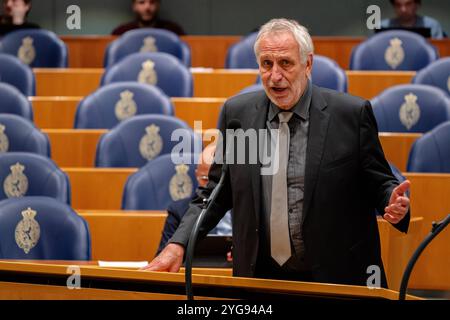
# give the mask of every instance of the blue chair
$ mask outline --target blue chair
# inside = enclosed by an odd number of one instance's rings
[[[259,68],[256,60],[253,48],[258,33],[254,32],[242,38],[240,41],[229,48],[227,54],[226,58],[225,67],[231,69],[257,69]]]
[[[102,86],[109,83],[125,81],[136,81],[147,84],[155,85],[164,91],[165,94],[171,97],[192,97],[193,89],[193,83],[192,76],[188,68],[182,64],[179,60],[170,54],[159,52],[151,53],[138,53],[130,54],[114,65],[106,69],[101,81]]]
[[[0,153],[5,152],[27,152],[36,153],[50,158],[50,144],[47,135],[43,133],[38,129],[29,121],[19,116],[11,114],[0,114]]]
[[[350,70],[411,70],[416,71],[422,69],[432,62],[438,59],[437,50],[420,35],[409,31],[399,30],[393,30],[375,34],[354,48],[351,55]]]
[[[7,199],[0,202],[0,259],[36,259],[59,260],[91,260],[91,244],[90,233],[87,222],[68,205],[52,198],[46,197],[25,197],[16,199]]]
[[[0,82],[7,83],[17,88],[23,95],[28,96],[35,96],[35,78],[31,68],[24,64],[17,58],[11,55],[5,54],[0,53]]]
[[[249,93],[252,92],[264,90],[262,83],[258,83],[251,85],[247,87],[246,87],[239,92],[239,94]],[[259,77],[258,79],[260,79]]]
[[[192,198],[198,185],[195,175],[196,166],[193,154],[183,154],[182,161],[177,161],[175,165],[170,153],[159,157],[143,166],[139,171],[129,177],[125,185],[122,202],[122,209],[127,210],[166,210],[171,203],[173,202]]]
[[[392,87],[384,91],[372,100],[373,109],[378,125],[379,132],[406,132],[421,133],[429,131],[439,124],[450,119],[450,102],[444,92],[437,88],[431,86],[410,84],[408,85],[400,85]]]
[[[26,196],[44,196],[54,198],[70,205],[70,185],[68,177],[51,159],[37,154],[24,152],[0,153],[0,182],[3,187],[0,191],[0,200],[8,198],[16,198]]]
[[[444,91],[450,96],[450,57],[445,57],[447,58],[442,58],[432,63],[418,72],[417,73],[412,82],[415,84],[422,84],[429,85],[440,88]]]
[[[191,67],[191,54],[189,46],[184,42],[183,42],[178,35],[170,31],[162,29],[148,28],[142,28],[128,31],[119,38],[112,42],[107,48],[105,53],[104,66],[105,68],[113,65],[129,54],[141,52],[164,52],[172,55],[176,57],[187,67]]]
[[[75,118],[75,128],[83,128],[87,129],[100,128],[111,129],[120,122],[135,115],[146,114],[158,114],[173,115],[173,106],[169,98],[157,87],[134,82],[118,82],[101,87],[96,91],[82,100],[78,106]]]
[[[33,68],[64,68],[68,66],[68,57],[67,48],[63,41],[59,39],[57,35],[51,31],[40,29],[22,29],[6,34],[2,39],[0,46],[0,52],[6,53],[16,56],[25,64]]]
[[[24,118],[30,121],[34,120],[33,119],[33,115],[31,103],[27,99],[17,88],[7,83],[0,82],[0,114],[13,114]]]
[[[416,140],[411,149],[409,156],[407,168],[407,172],[427,172],[446,173],[450,173],[450,121],[443,123]]]
[[[100,167],[141,167],[151,160],[164,154],[170,154],[173,150],[175,146],[180,146],[180,142],[188,144],[188,147],[201,151],[201,140],[196,136],[191,128],[184,122],[174,117],[162,115],[140,115],[128,119],[120,123],[106,134],[102,135],[97,146],[95,166]],[[176,132],[182,137],[175,137],[176,141],[172,141],[172,133],[177,129],[182,129]]]
[[[327,57],[319,55],[314,55],[313,62],[312,75],[311,75],[313,84],[318,86],[327,88],[343,92],[347,92],[347,77],[345,71],[333,60]]]

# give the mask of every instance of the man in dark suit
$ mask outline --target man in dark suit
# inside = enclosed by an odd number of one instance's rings
[[[216,224],[226,211],[233,207],[233,274],[237,276],[361,285],[366,285],[369,277],[368,271],[378,267],[381,286],[387,286],[381,258],[380,242],[374,209],[384,213],[383,217],[401,231],[406,232],[409,224],[409,199],[404,195],[410,185],[409,180],[399,184],[393,175],[385,158],[378,137],[377,125],[369,102],[356,97],[312,85],[310,78],[313,59],[313,44],[307,30],[292,20],[274,19],[261,28],[255,43],[255,51],[265,91],[234,96],[225,103],[220,120],[220,129],[223,134],[233,118],[239,120],[243,130],[279,130],[269,132],[270,138],[263,148],[268,148],[274,140],[278,164],[272,175],[263,174],[261,163],[230,164],[227,178],[210,215],[205,219],[201,234],[203,235]],[[191,206],[169,244],[145,269],[178,272],[191,230],[202,205],[202,199],[209,196],[219,179],[222,165],[214,162],[209,173],[210,182]]]

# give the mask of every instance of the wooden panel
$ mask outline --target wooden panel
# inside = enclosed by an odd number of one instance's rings
[[[225,66],[226,55],[229,47],[240,40],[241,36],[181,36],[182,40],[186,42],[191,49],[192,63],[192,67],[224,68]]]
[[[71,68],[102,68],[103,64],[104,54],[108,45],[118,37],[116,36],[105,36],[88,35],[84,36],[61,36],[60,38],[64,41],[68,48],[69,66]]]
[[[450,174],[431,174],[403,173],[411,182],[411,212],[414,217],[424,217],[423,226],[419,236],[421,242],[431,230],[431,225],[433,221],[440,221],[450,213]],[[449,270],[450,262],[450,228],[447,228],[436,238],[433,241],[422,254],[417,263],[411,276],[410,287],[414,288],[450,290],[450,274]]]
[[[219,290],[225,289],[228,293],[230,289],[234,289],[235,294],[243,293],[251,291],[270,294],[299,294],[303,296],[311,296],[322,297],[326,296],[333,297],[349,298],[353,297],[360,298],[382,298],[395,300],[398,299],[398,292],[386,289],[372,290],[363,286],[358,286],[336,285],[324,283],[317,283],[249,278],[217,276],[194,274],[192,278],[194,286],[203,288],[214,287],[214,292],[220,296]],[[136,282],[150,284],[155,283],[162,285],[169,284],[173,287],[177,286],[183,288],[186,276],[182,273],[145,272],[127,269],[100,268],[96,266],[85,265],[81,264],[80,269],[81,273],[85,279],[89,279],[94,278],[100,281],[101,279],[114,282],[115,286],[119,285],[116,289],[120,290],[120,284],[125,282],[134,283]],[[0,271],[5,272],[16,272],[20,274],[33,275],[37,277],[45,277],[45,279],[55,279],[67,276],[67,266],[74,263],[70,262],[55,264],[50,264],[45,262],[9,261],[2,260],[0,263]],[[418,297],[408,296],[407,299],[416,299]],[[96,280],[93,284],[95,289]],[[152,288],[149,284],[147,288]]]
[[[182,36],[181,39],[187,43],[191,48],[192,62],[192,67],[224,68],[227,52],[230,46],[242,39],[238,36]],[[69,66],[72,68],[99,68],[103,67],[103,58],[105,50],[108,44],[116,38],[113,36],[62,36],[61,39],[68,45],[69,53]],[[312,36],[316,54],[328,56],[333,59],[344,69],[349,69],[349,65],[352,49],[367,38],[361,37],[348,37]],[[438,50],[441,57],[450,56],[450,39],[436,40],[432,39],[431,42]]]
[[[82,99],[82,97],[29,97],[30,102],[32,103],[34,115],[34,122],[38,128],[45,129],[71,129],[74,127],[75,115],[78,104]],[[226,100],[223,98],[171,98],[173,104],[175,109],[175,116],[181,119],[194,128],[194,121],[202,121],[202,125],[203,129],[215,128],[216,127],[221,107]]]
[[[71,184],[72,198],[72,207],[76,209],[81,209],[90,210],[95,209],[120,210],[123,190],[128,176],[137,171],[137,168],[62,168],[68,175]]]
[[[99,87],[101,78],[104,71],[103,69],[62,69],[38,68],[33,69],[36,79],[36,96],[85,96],[93,92]]]
[[[379,134],[380,141],[387,160],[394,164],[400,171],[406,171],[407,164],[410,150],[413,144],[423,134],[409,133],[391,133],[383,132]]]
[[[85,96],[96,90],[99,86],[103,69],[35,69],[38,96]],[[192,69],[194,84],[194,97],[203,97],[226,98],[233,96],[246,87],[255,83],[258,74],[258,70],[237,70],[215,69]],[[383,71],[347,71],[349,82],[349,93],[368,99],[370,99],[377,95],[390,86],[409,83],[415,74],[414,72],[392,71],[387,72]]]
[[[386,89],[392,86],[402,84],[406,84],[410,83],[416,72],[404,71],[346,71],[348,79],[348,92],[353,95],[367,99],[371,99],[379,94]]]
[[[91,235],[92,251],[92,260],[119,261],[151,261],[154,257],[158,248],[163,228],[167,215],[165,211],[108,211],[104,210],[100,211],[86,211],[78,210],[78,212],[88,223]]]
[[[82,97],[71,97],[59,96],[41,97],[37,96],[28,98],[32,105],[34,117],[34,122],[37,127],[43,129],[70,129],[74,127],[75,114],[78,104],[82,99]]]
[[[59,129],[46,129],[41,130],[48,135],[51,146],[51,158],[61,167],[90,167],[94,166],[96,149],[100,136],[108,131],[106,130]]]
[[[403,273],[410,258],[420,242],[420,233],[423,226],[423,217],[413,217],[410,222],[410,226],[407,234],[400,232],[396,229],[388,222],[380,217],[378,220],[378,225],[381,243],[381,252],[389,288],[393,290],[399,290],[403,274]]]

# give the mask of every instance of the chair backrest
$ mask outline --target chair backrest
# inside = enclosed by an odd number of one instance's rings
[[[122,209],[127,210],[166,210],[171,203],[173,202],[192,198],[198,185],[195,175],[196,166],[193,154],[183,154],[182,161],[173,161],[170,154],[165,154],[148,163],[128,178],[125,186],[122,201]]]
[[[50,144],[47,135],[43,133],[38,129],[29,121],[19,116],[11,114],[0,114],[0,153],[7,152],[27,152],[36,153],[50,158]]]
[[[23,29],[7,33],[2,39],[0,46],[0,51],[6,53],[16,56],[25,64],[33,68],[64,68],[68,66],[68,57],[67,48],[63,41],[59,39],[57,35],[51,31],[40,29]]]
[[[169,98],[158,87],[134,82],[117,82],[101,87],[93,93],[85,98],[79,103],[76,114],[74,128],[84,128],[88,129],[99,128],[111,129],[120,122],[133,116],[144,114],[158,114],[173,115],[173,106]]]
[[[161,52],[154,52],[152,53],[138,53],[130,54],[114,65],[106,69],[101,81],[101,85],[123,81],[136,81],[147,84],[155,85],[164,91],[165,94],[171,97],[192,97],[193,89],[193,83],[192,76],[188,68],[181,63],[177,58],[169,54]]]
[[[176,57],[187,67],[191,67],[191,54],[189,46],[184,42],[180,38],[178,35],[168,30],[152,28],[142,28],[140,29],[130,30],[114,41],[108,46],[105,53],[104,64],[105,68],[113,65],[129,54],[141,52],[164,52],[172,55]]]
[[[196,136],[191,128],[184,122],[174,117],[163,115],[139,115],[126,120],[120,123],[107,133],[101,136],[100,140],[97,146],[95,166],[100,167],[141,167],[151,160],[161,155],[171,153],[175,146],[180,146],[181,143],[191,150],[191,147],[201,151],[201,140]],[[176,129],[174,137],[171,136]]]
[[[11,55],[7,54],[0,53],[0,82],[7,83],[13,86],[19,90],[23,95],[28,96],[35,96],[35,77],[30,67],[24,64],[17,58]]]
[[[412,70],[416,71],[422,69],[432,62],[438,59],[438,55],[436,49],[430,44],[420,35],[409,31],[399,30],[393,30],[375,34],[354,48],[351,55],[350,70]]]
[[[225,65],[226,68],[241,69],[258,69],[258,65],[255,56],[253,48],[257,35],[257,31],[244,37],[238,42],[229,48],[227,53]]]
[[[372,100],[373,109],[377,122],[379,131],[384,132],[410,132],[421,133],[429,131],[439,124],[450,119],[450,102],[445,93],[441,90],[432,86],[408,84],[406,85],[400,85],[392,87],[384,91]]]
[[[91,244],[89,228],[85,220],[66,204],[49,197],[25,197],[16,199],[7,199],[0,202],[0,259],[38,259],[61,260],[91,260]]]
[[[417,73],[412,82],[416,84],[424,84],[434,86],[439,88],[446,92],[450,97],[450,57],[445,57],[447,58],[442,58],[432,63],[418,72]]]
[[[70,184],[67,176],[51,159],[37,154],[24,152],[0,153],[0,182],[3,187],[0,191],[0,200],[8,198],[17,198],[25,196],[45,196],[53,198],[65,203],[70,204]]]
[[[5,114],[13,114],[24,118],[30,121],[34,120],[33,119],[33,113],[31,104],[25,96],[15,87],[7,83],[0,82],[0,113]]]
[[[319,55],[314,55],[313,61],[312,74],[312,81],[315,85],[343,92],[347,92],[347,77],[344,70],[333,60],[327,57]]]
[[[450,173],[450,121],[443,123],[416,140],[411,149],[407,167],[407,171],[412,172],[427,172],[446,173]]]

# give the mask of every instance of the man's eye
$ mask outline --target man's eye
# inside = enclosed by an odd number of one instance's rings
[[[272,65],[271,61],[267,60],[263,60],[262,62],[262,66],[265,67],[270,67]]]
[[[286,60],[282,60],[280,64],[282,65],[280,66],[286,66],[290,65],[290,61]]]

